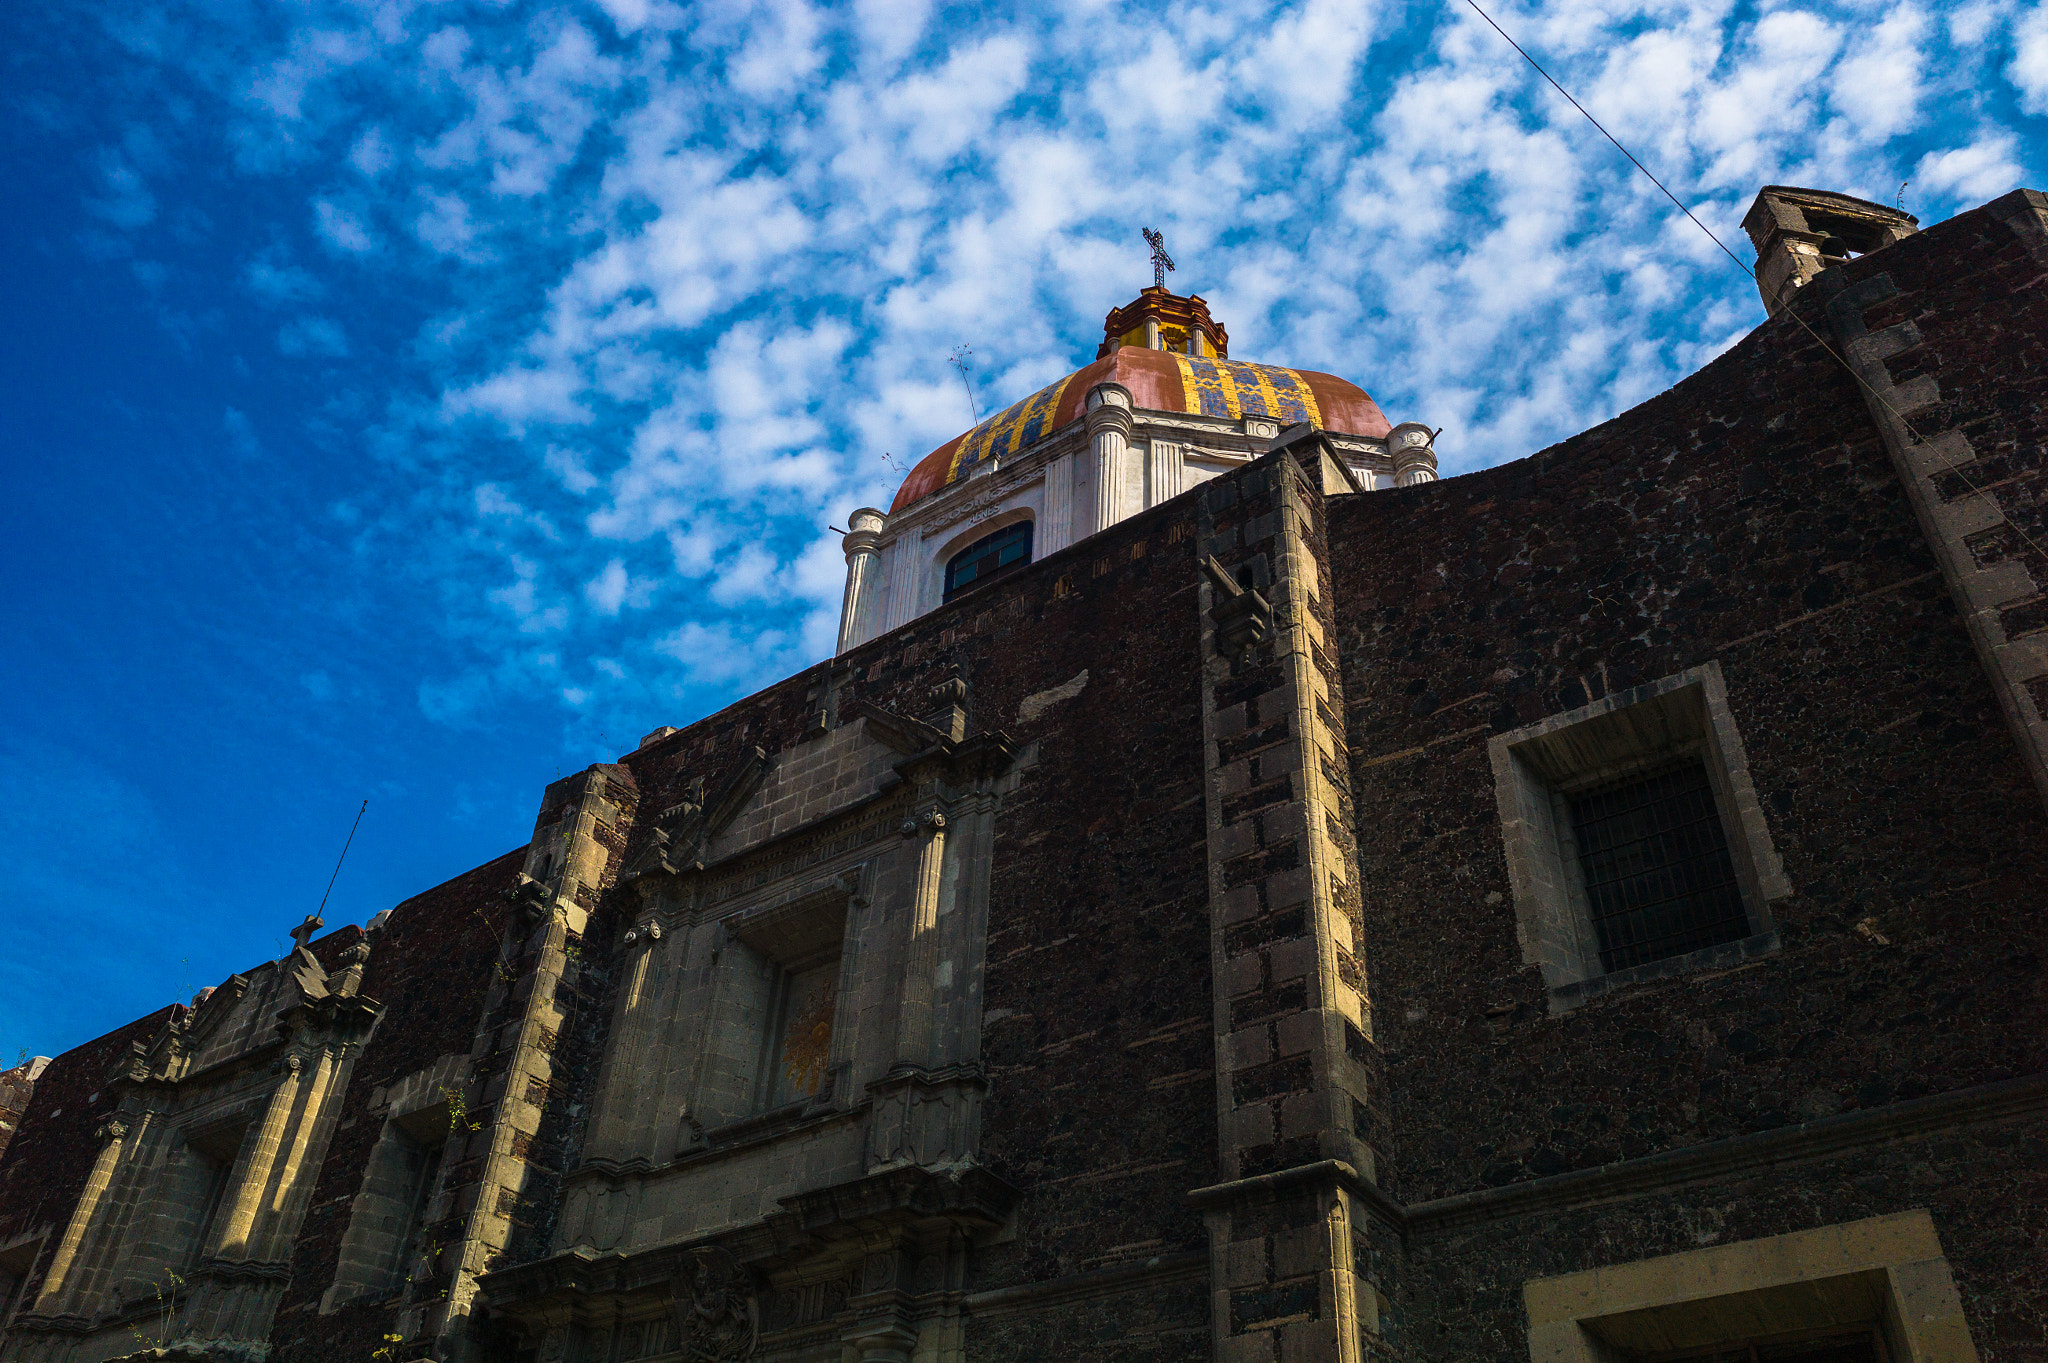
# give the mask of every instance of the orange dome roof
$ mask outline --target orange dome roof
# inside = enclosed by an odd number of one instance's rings
[[[891,504],[892,514],[961,479],[982,461],[1019,452],[1082,415],[1088,392],[1098,384],[1112,382],[1127,388],[1137,409],[1201,415],[1234,420],[1249,416],[1266,416],[1285,426],[1308,420],[1320,428],[1372,438],[1386,437],[1391,425],[1367,393],[1348,381],[1329,374],[1125,345],[1010,407],[932,451],[913,468]]]

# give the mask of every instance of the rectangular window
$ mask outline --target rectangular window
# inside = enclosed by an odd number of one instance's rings
[[[1778,947],[1768,904],[1789,893],[1733,722],[1719,665],[1710,663],[1496,737],[1489,744],[1524,963],[1540,968],[1555,1013],[1610,989],[1687,970],[1728,966]]]
[[[0,1251],[0,1331],[4,1331],[15,1314],[27,1310],[32,1303],[26,1289],[29,1277],[44,1242],[40,1239],[31,1239]]]
[[[1572,830],[1603,969],[1610,972],[1744,938],[1750,933],[1739,884],[1704,763],[1693,759],[1661,773],[1574,795],[1570,800]]]
[[[1632,1262],[1611,1262],[1556,1277],[1529,1279],[1522,1284],[1531,1363],[1871,1363],[1913,1360],[1974,1363],[1979,1359],[1948,1262],[1928,1211],[1919,1210],[1718,1245]]]
[[[709,1092],[700,1092],[697,1108],[725,1121],[834,1098],[835,1066],[844,1069],[844,1056],[835,1058],[835,1024],[852,878],[824,882],[778,904],[746,909],[725,920],[730,937],[747,950],[728,954],[734,1002],[752,994],[745,1016],[735,1016],[734,1040],[745,1037],[752,1053],[735,1069],[749,1076],[745,1089],[730,1093],[731,1104]]]

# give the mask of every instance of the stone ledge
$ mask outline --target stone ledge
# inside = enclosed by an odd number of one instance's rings
[[[1501,1219],[1627,1199],[1653,1192],[1740,1176],[1783,1164],[1812,1162],[1876,1145],[1915,1138],[1958,1127],[1987,1125],[2048,1111],[2048,1075],[2033,1075],[1766,1131],[1746,1134],[1631,1160],[1408,1206],[1402,1209],[1408,1234],[1427,1234]]]
[[[1327,1159],[1285,1169],[1191,1190],[1187,1195],[1189,1201],[1202,1208],[1225,1205],[1245,1199],[1267,1196],[1298,1184],[1335,1181],[1359,1200],[1378,1218],[1405,1232],[1410,1215],[1409,1210],[1390,1198],[1345,1160]]]
[[[965,1295],[963,1305],[970,1314],[983,1317],[1013,1313],[1116,1294],[1138,1283],[1157,1284],[1208,1279],[1209,1252],[1204,1249],[1157,1256],[1127,1265],[1119,1265],[1045,1281],[985,1290]]]

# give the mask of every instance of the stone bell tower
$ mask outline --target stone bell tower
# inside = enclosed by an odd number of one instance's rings
[[[1918,219],[1902,210],[1832,192],[1775,185],[1762,188],[1742,224],[1757,250],[1756,282],[1769,315],[1776,316],[1796,291],[1825,270],[1914,234],[1918,229]]]

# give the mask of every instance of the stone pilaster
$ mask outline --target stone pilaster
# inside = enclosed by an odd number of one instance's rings
[[[1213,1355],[1218,1360],[1358,1359],[1386,1354],[1379,1335],[1381,1286],[1361,1276],[1382,1196],[1374,1137],[1379,1064],[1360,954],[1357,870],[1324,538],[1322,492],[1295,455],[1319,471],[1323,451],[1313,436],[1273,453],[1240,474],[1204,485],[1198,510],[1203,638],[1202,672],[1220,1157],[1227,1182],[1195,1192],[1210,1229]]]
[[[1125,502],[1126,463],[1133,421],[1131,394],[1119,385],[1105,384],[1093,388],[1087,396],[1086,429],[1090,437],[1093,466],[1094,514],[1089,533],[1104,531],[1128,514]]]
[[[913,881],[909,932],[898,1008],[896,1065],[924,1067],[931,1062],[933,1023],[933,994],[938,962],[939,940],[938,924],[947,839],[946,815],[934,807],[904,825],[904,837],[917,840],[917,857]]]
[[[121,1161],[131,1124],[117,1117],[102,1124],[97,1132],[102,1144],[78,1201],[44,1277],[36,1308],[38,1315],[59,1314],[67,1300],[66,1290],[73,1266]]]
[[[472,1069],[480,1076],[470,1102],[478,1124],[472,1133],[450,1132],[450,1159],[459,1141],[479,1164],[460,1240],[451,1250],[455,1269],[445,1302],[428,1307],[418,1331],[438,1336],[438,1357],[460,1363],[479,1357],[480,1344],[468,1327],[479,1276],[498,1263],[520,1223],[536,1220],[533,1209],[553,1206],[560,1174],[539,1165],[532,1155],[546,1115],[555,1051],[568,1020],[564,978],[598,895],[617,868],[612,864],[638,803],[638,790],[625,767],[602,763],[548,788],[528,856],[528,876],[511,906],[513,919],[504,933],[500,956],[523,965],[517,972],[502,963],[472,1049]],[[620,1116],[600,1112],[593,1117],[593,1132]]]
[[[1061,455],[1046,465],[1044,473],[1043,514],[1042,523],[1038,528],[1034,557],[1044,558],[1068,546],[1074,539],[1074,455]]]
[[[208,1258],[244,1259],[280,1149],[286,1137],[302,1083],[304,1058],[292,1053],[278,1062],[280,1078],[269,1096],[261,1123],[246,1137],[230,1179],[219,1227],[207,1249]]]
[[[917,617],[923,610],[924,583],[920,580],[925,568],[921,555],[921,546],[915,528],[900,533],[881,553],[888,584],[883,610],[884,623],[878,633],[886,633]]]
[[[1185,463],[1181,446],[1176,443],[1154,439],[1147,443],[1146,492],[1146,503],[1148,507],[1167,501],[1181,492]]]

